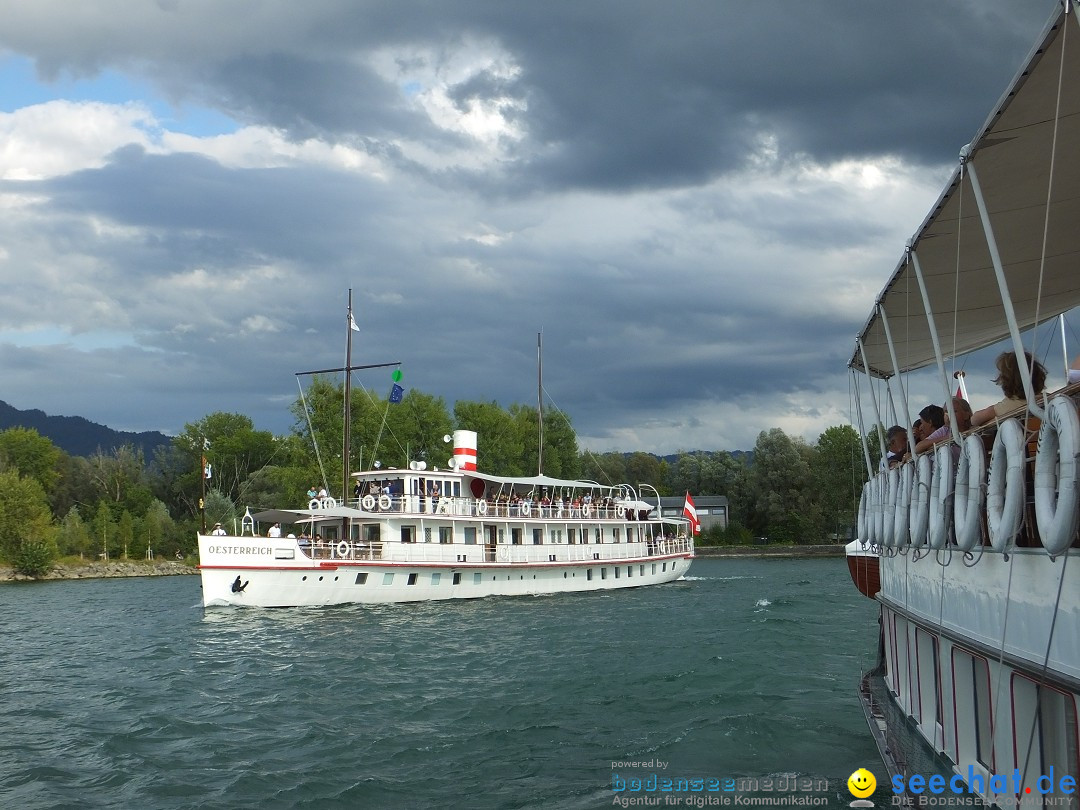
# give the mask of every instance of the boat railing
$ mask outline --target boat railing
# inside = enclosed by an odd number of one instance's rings
[[[345,541],[329,541],[301,547],[301,551],[311,559],[322,562],[345,561],[377,561],[435,563],[469,563],[534,564],[548,562],[614,562],[684,554],[692,551],[691,541],[685,537],[659,537],[652,539],[627,543],[587,544],[529,544],[393,543]]]
[[[539,503],[534,501],[506,502],[508,501],[455,496],[407,495],[383,493],[377,496],[373,494],[351,499],[346,504],[351,507],[373,513],[393,513],[405,515],[438,515],[530,520],[624,520],[637,521],[639,515],[613,503],[602,502],[587,502]]]
[[[1080,386],[1073,385],[1048,397],[1046,424],[1024,410],[1004,416],[962,434],[960,444],[948,440],[892,469],[877,474],[865,487],[860,504],[860,538],[885,549],[954,547],[968,552],[976,546],[1001,551],[1014,547],[1042,548],[1053,557],[1080,545],[1080,419],[1077,400]]]

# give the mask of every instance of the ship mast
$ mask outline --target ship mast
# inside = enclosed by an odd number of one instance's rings
[[[348,299],[347,321],[346,325],[347,341],[344,380],[344,393],[343,452],[342,504],[348,504],[348,485],[350,469],[351,415],[351,371],[352,333],[356,327],[352,309],[352,289],[349,287]]]
[[[537,363],[538,373],[538,475],[542,477],[543,473],[542,457],[543,455],[543,414],[542,410],[543,404],[542,365],[542,331],[537,334],[537,345],[538,359]]]

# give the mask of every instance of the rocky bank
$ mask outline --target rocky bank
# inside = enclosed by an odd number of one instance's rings
[[[50,573],[40,578],[44,580],[160,576],[196,574],[199,570],[193,565],[179,561],[132,561],[89,561],[77,563],[58,563]],[[16,574],[10,567],[0,566],[0,582],[33,581],[33,578]]]

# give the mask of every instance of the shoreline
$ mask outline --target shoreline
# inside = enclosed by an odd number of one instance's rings
[[[7,566],[0,566],[0,583],[63,580],[190,575],[199,573],[197,567],[181,561],[142,561],[120,560],[118,561],[85,561],[77,563],[57,563],[48,574],[37,578],[16,574],[12,568]]]
[[[695,556],[705,558],[769,557],[786,558],[813,557],[842,557],[846,554],[844,544],[834,544],[804,545],[763,545],[741,546],[695,546]]]

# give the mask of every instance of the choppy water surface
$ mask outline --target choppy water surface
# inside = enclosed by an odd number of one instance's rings
[[[860,765],[882,770],[856,699],[858,674],[870,666],[876,639],[876,607],[853,589],[842,560],[698,560],[686,580],[667,585],[602,594],[499,598],[453,603],[273,610],[201,610],[197,576],[0,585],[0,607],[6,623],[0,649],[0,807],[205,808],[595,808],[613,806],[613,774],[619,779],[807,776],[828,782],[828,805],[841,808],[851,801],[845,780]]]

